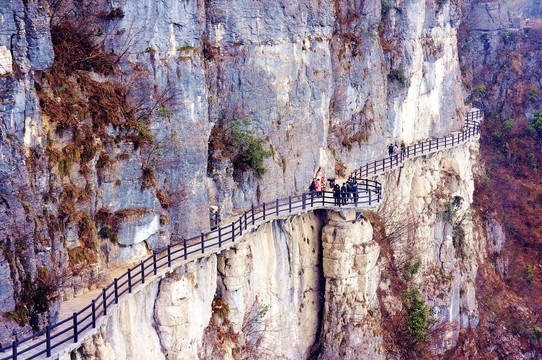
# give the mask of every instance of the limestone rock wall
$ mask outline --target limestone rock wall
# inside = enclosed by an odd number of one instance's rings
[[[323,302],[323,284],[321,261],[321,229],[326,220],[326,213],[315,214],[310,213],[263,225],[245,237],[238,245],[220,254],[179,268],[158,282],[149,285],[142,291],[130,296],[117,307],[101,327],[96,335],[89,339],[74,353],[84,359],[186,359],[209,358],[253,358],[254,356],[268,358],[284,357],[289,359],[306,358],[317,338]],[[216,301],[224,302],[228,309],[225,313],[220,312]]]
[[[393,340],[394,319],[404,315],[403,294],[408,288],[419,287],[423,299],[435,309],[434,318],[440,334],[428,340],[428,349],[439,356],[457,344],[461,329],[477,327],[479,314],[474,285],[478,263],[484,259],[486,251],[470,212],[473,193],[473,166],[478,150],[478,142],[472,141],[465,146],[407,162],[404,167],[381,177],[384,184],[383,201],[379,208],[361,213],[353,211],[322,211],[295,216],[265,224],[248,234],[232,248],[217,255],[177,270],[122,306],[100,329],[100,334],[85,343],[78,353],[98,360],[107,354],[120,359],[143,354],[147,359],[250,358],[322,359],[399,358],[406,353]],[[139,336],[151,336],[147,351],[138,351]],[[134,300],[146,305],[136,312],[130,307]],[[385,235],[374,220],[376,215],[381,217]],[[136,322],[140,328],[138,332],[130,327]],[[417,263],[415,272],[407,269]]]
[[[55,118],[43,117],[34,82],[54,62],[49,27],[54,13],[51,1],[5,1],[0,6],[0,81],[2,88],[0,114],[0,185],[1,193],[0,232],[4,254],[0,258],[0,270],[12,276],[2,278],[1,312],[13,312],[23,293],[24,280],[37,278],[38,268],[48,269],[59,289],[55,289],[48,316],[36,316],[32,325],[37,329],[54,320],[58,302],[110,281],[109,270],[139,259],[177,239],[209,230],[208,205],[217,205],[223,218],[255,204],[305,190],[313,175],[335,176],[382,156],[389,141],[411,142],[460,128],[462,103],[456,45],[458,10],[453,2],[414,1],[256,1],[115,1],[91,2],[112,11],[104,17],[98,42],[118,55],[115,72],[107,75],[90,72],[84,74],[105,87],[109,82],[122,85],[134,107],[148,111],[146,119],[155,147],[138,148],[129,140],[101,149],[88,162],[87,174],[78,163],[68,168],[52,161],[51,149],[68,157],[77,134],[61,134],[55,131]],[[252,304],[268,305],[271,319],[283,305],[296,310],[289,320],[302,339],[283,356],[306,355],[319,324],[296,325],[304,314],[321,307],[321,276],[316,276],[318,249],[311,240],[306,247],[294,246],[300,258],[293,258],[288,246],[275,246],[267,237],[266,248],[253,248],[248,254],[276,250],[274,263],[268,265],[286,275],[271,295],[256,286],[258,268],[249,258],[232,260],[256,275],[236,274],[224,255],[219,260],[219,295],[240,308],[230,313],[232,330],[238,332]],[[211,128],[245,117],[252,121],[251,128],[274,154],[263,163],[268,170],[260,180],[249,170],[235,177],[230,158],[211,162],[208,154]],[[109,237],[107,226],[99,223],[101,208],[119,215],[118,234]],[[0,342],[11,341],[14,327],[21,334],[30,332],[30,327],[2,321]],[[154,169],[155,185],[144,186],[144,169],[159,152]],[[186,347],[169,338],[166,348],[182,352]],[[92,235],[90,246],[83,248],[83,229]],[[116,138],[118,132],[111,125],[103,137]],[[293,280],[296,270],[306,274],[300,285]],[[68,197],[73,208],[63,208],[62,200]],[[76,88],[73,98],[86,96]],[[80,11],[78,2],[66,1]],[[305,260],[312,245],[316,251]],[[102,159],[112,159],[106,167]]]
[[[363,218],[356,220],[356,212],[331,212],[329,221],[323,229],[322,238],[324,275],[326,279],[324,310],[321,327],[320,346],[318,353],[318,359],[329,359],[342,358],[353,359],[357,358],[386,359],[385,352],[382,346],[382,337],[378,331],[379,327],[377,320],[378,299],[376,293],[380,279],[380,247],[373,237],[373,229],[369,221]]]

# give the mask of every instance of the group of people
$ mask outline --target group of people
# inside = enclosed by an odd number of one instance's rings
[[[326,190],[326,182],[324,176],[322,176],[321,179],[313,178],[313,179],[309,188],[310,191],[312,191],[316,192],[316,195],[319,196],[321,195],[321,192],[325,192]]]
[[[389,156],[390,158],[395,157],[399,154],[399,148],[396,142],[395,144],[391,144],[388,146]],[[401,156],[403,159],[406,154],[406,146],[403,140],[400,145]]]
[[[358,187],[356,182],[349,180],[341,186],[336,183],[333,189],[334,197],[334,203],[336,206],[345,205],[346,203],[351,201],[357,204],[358,200]]]
[[[330,188],[332,189],[334,198],[334,205],[338,206],[343,205],[351,201],[357,204],[358,198],[358,184],[354,181],[348,180],[340,186],[339,184],[335,184],[334,179],[329,179],[330,183]],[[326,189],[326,182],[324,177],[322,175],[321,179],[313,178],[313,179],[309,188],[310,191],[315,193],[316,196],[322,196]]]

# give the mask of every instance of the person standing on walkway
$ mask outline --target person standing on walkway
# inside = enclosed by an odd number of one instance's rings
[[[315,189],[317,198],[319,195],[320,197],[320,183],[317,179],[314,184],[315,184]]]
[[[354,198],[354,202],[357,207],[358,199],[358,186],[356,181],[353,181],[352,189]]]
[[[353,192],[352,186],[350,180],[348,180],[346,184],[347,198],[347,202],[350,202],[350,199],[352,195],[352,190]]]
[[[405,141],[402,141],[400,146],[401,150],[401,159],[403,162],[406,156],[406,146],[404,142]]]
[[[334,189],[333,187],[334,197],[334,202],[335,206],[340,206],[341,190],[339,184],[335,184]]]
[[[388,147],[389,155],[390,158],[392,158],[393,154],[393,149],[394,151],[393,144],[390,143]]]
[[[327,185],[325,179],[324,175],[323,177],[322,175],[320,182],[320,188],[322,192],[324,197],[325,197],[326,185]]]
[[[347,190],[345,185],[343,182],[343,185],[341,187],[341,191],[342,205],[345,205],[346,203],[346,194]]]

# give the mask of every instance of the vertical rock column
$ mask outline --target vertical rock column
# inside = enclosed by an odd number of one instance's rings
[[[326,279],[324,313],[322,324],[319,359],[344,358],[367,358],[376,359],[385,357],[381,352],[381,343],[380,328],[377,321],[378,303],[376,292],[380,276],[380,271],[377,262],[380,252],[380,246],[372,239],[372,227],[368,221],[363,219],[355,220],[355,211],[329,212],[329,221],[322,231],[323,261],[323,272]]]

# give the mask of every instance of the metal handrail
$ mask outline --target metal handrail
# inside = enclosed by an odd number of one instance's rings
[[[24,359],[34,359],[45,354],[49,358],[53,349],[71,340],[76,344],[79,340],[79,335],[90,328],[96,328],[99,318],[107,316],[109,307],[114,304],[118,304],[119,299],[132,291],[139,283],[144,284],[146,277],[157,275],[157,270],[166,266],[171,268],[179,262],[199,259],[235,243],[244,233],[266,222],[285,216],[289,216],[312,210],[333,208],[364,209],[378,205],[381,200],[382,186],[378,181],[366,178],[386,172],[403,164],[405,160],[422,156],[444,149],[455,147],[480,133],[480,124],[483,117],[482,111],[466,113],[465,126],[460,132],[437,139],[430,139],[409,146],[399,154],[369,163],[355,170],[348,178],[358,184],[358,192],[341,192],[339,198],[331,191],[308,192],[298,195],[281,198],[271,202],[252,207],[230,224],[222,226],[194,237],[173,243],[163,250],[149,256],[117,278],[108,286],[88,305],[68,318],[20,341],[14,341],[11,345],[0,349],[0,356],[7,355],[3,354],[11,350],[11,355],[0,358],[0,360],[15,360],[22,359],[21,354],[29,355]],[[37,353],[29,354],[35,348]],[[212,249],[207,254],[205,249]],[[39,340],[43,335],[45,339]]]

